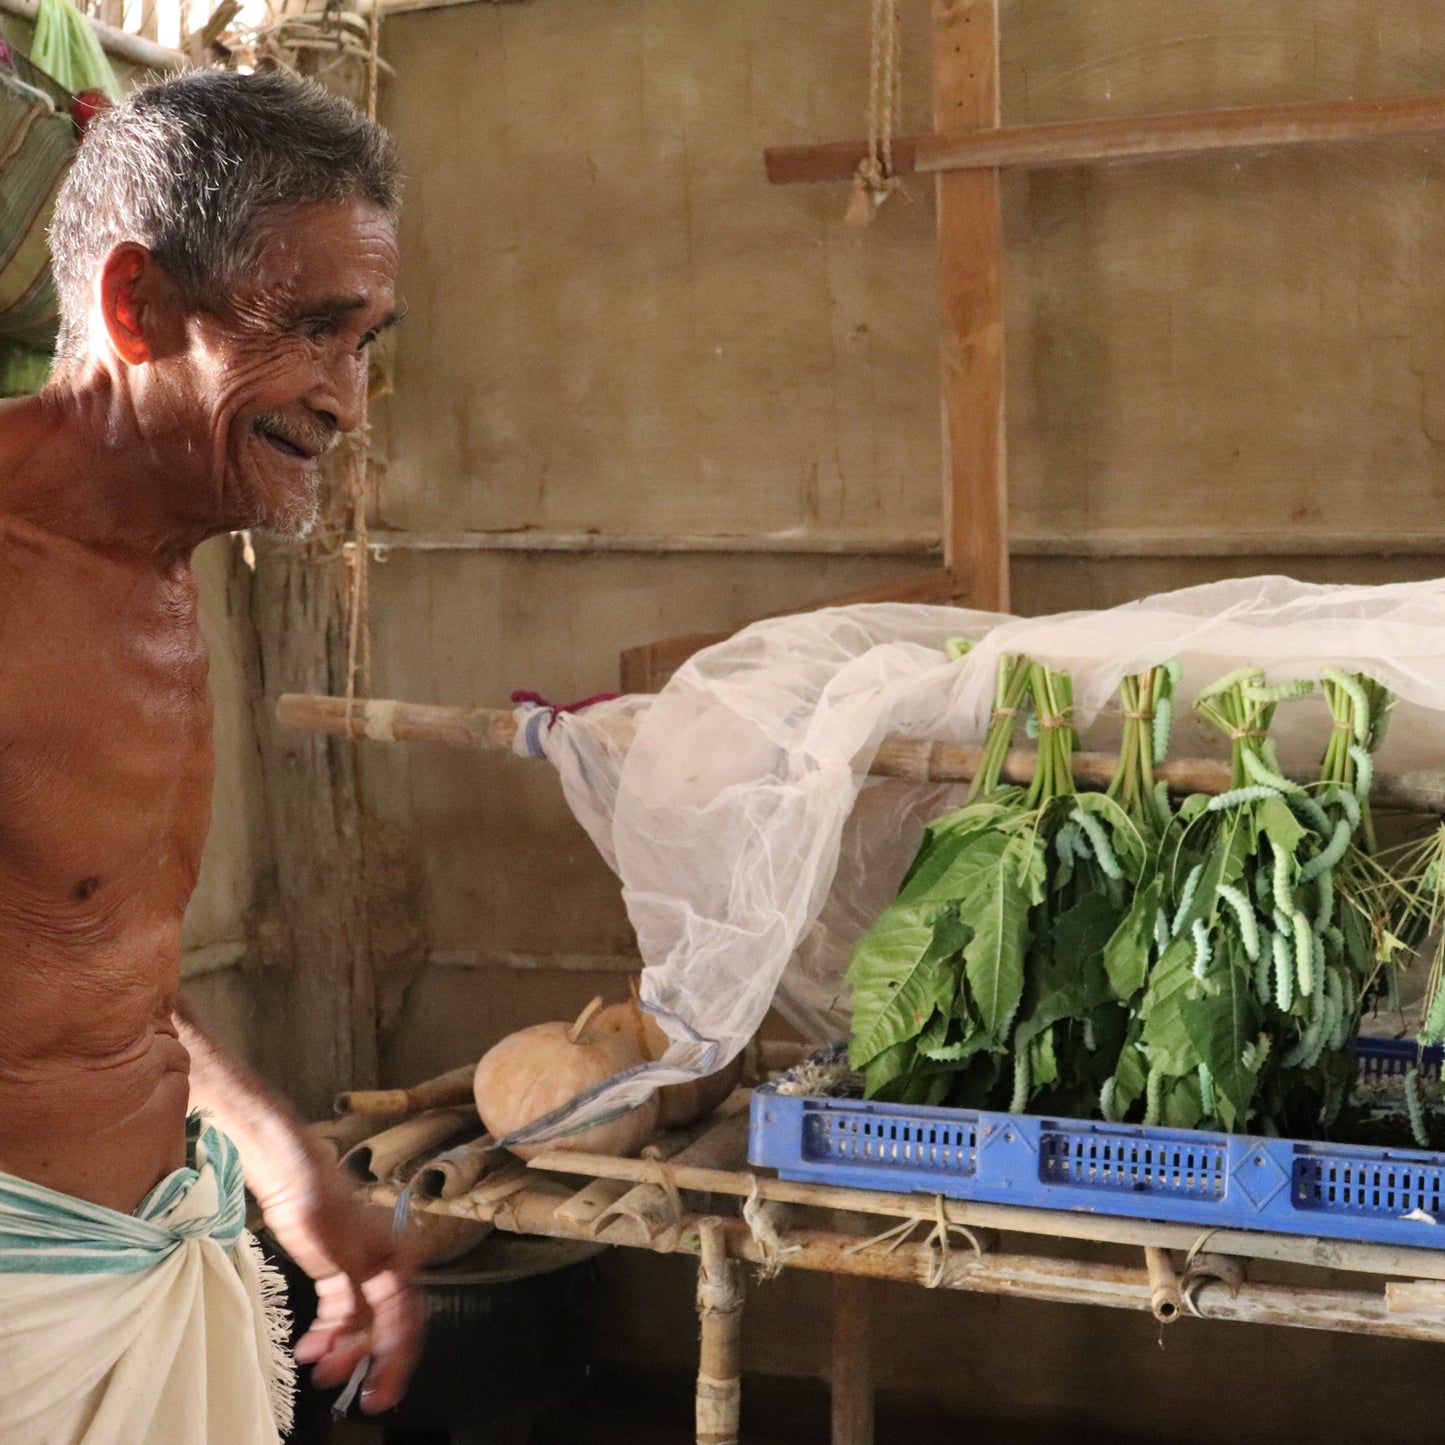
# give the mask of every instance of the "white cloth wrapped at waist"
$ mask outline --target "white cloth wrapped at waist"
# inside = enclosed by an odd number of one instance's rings
[[[290,1424],[294,1370],[285,1349],[287,1325],[282,1282],[246,1230],[242,1172],[234,1144],[194,1114],[187,1124],[188,1163],[158,1184],[130,1216],[0,1173],[0,1442],[15,1445],[274,1445]]]

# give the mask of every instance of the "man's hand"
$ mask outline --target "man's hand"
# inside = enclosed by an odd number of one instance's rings
[[[324,1388],[346,1381],[363,1357],[372,1360],[362,1398],[363,1410],[374,1413],[391,1407],[401,1398],[419,1353],[423,1310],[411,1284],[412,1252],[405,1242],[394,1238],[381,1211],[363,1206],[329,1157],[316,1147],[284,1102],[247,1067],[218,1048],[182,1000],[173,1011],[179,1034],[191,1056],[191,1106],[207,1109],[238,1147],[247,1184],[276,1240],[317,1285],[318,1317],[295,1351],[298,1362],[315,1364],[313,1382]]]
[[[323,1389],[345,1383],[360,1361],[370,1356],[371,1363],[361,1395],[362,1409],[372,1414],[389,1408],[400,1400],[420,1352],[423,1306],[411,1285],[412,1251],[404,1239],[393,1236],[382,1211],[362,1205],[334,1167],[318,1163],[302,1178],[289,1182],[261,1204],[266,1225],[284,1249],[315,1282],[319,1302],[316,1320],[294,1350],[299,1364],[314,1364],[313,1382]]]

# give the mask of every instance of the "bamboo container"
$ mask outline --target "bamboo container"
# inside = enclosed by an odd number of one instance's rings
[[[405,1089],[345,1091],[336,1096],[334,1107],[337,1114],[382,1115],[410,1115],[437,1108],[466,1105],[472,1100],[472,1087],[476,1066],[475,1061]]]

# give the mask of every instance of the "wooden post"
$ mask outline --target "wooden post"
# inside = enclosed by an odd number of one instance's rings
[[[832,1445],[874,1445],[874,1394],[871,1347],[871,1305],[868,1279],[845,1274],[834,1275],[832,1290],[832,1352],[831,1365]]]
[[[976,607],[1007,612],[1009,600],[1004,404],[1002,262],[999,170],[939,173],[936,184],[939,266],[944,475],[944,540],[946,565],[954,574],[959,590]],[[999,126],[998,0],[933,0],[935,130],[942,134]]]
[[[697,1302],[702,1331],[696,1401],[696,1445],[738,1445],[740,1408],[740,1338],[744,1298],[741,1271],[728,1255],[724,1222],[717,1217],[699,1220],[700,1261]]]

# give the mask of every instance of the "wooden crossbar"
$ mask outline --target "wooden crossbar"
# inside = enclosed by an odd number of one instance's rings
[[[1281,104],[1191,112],[983,128],[962,132],[901,137],[891,141],[894,173],[900,175],[1008,168],[1033,168],[1164,157],[1220,151],[1351,141],[1445,130],[1445,91],[1389,97]],[[774,184],[850,181],[868,150],[864,141],[767,148],[764,153],[768,180]]]

